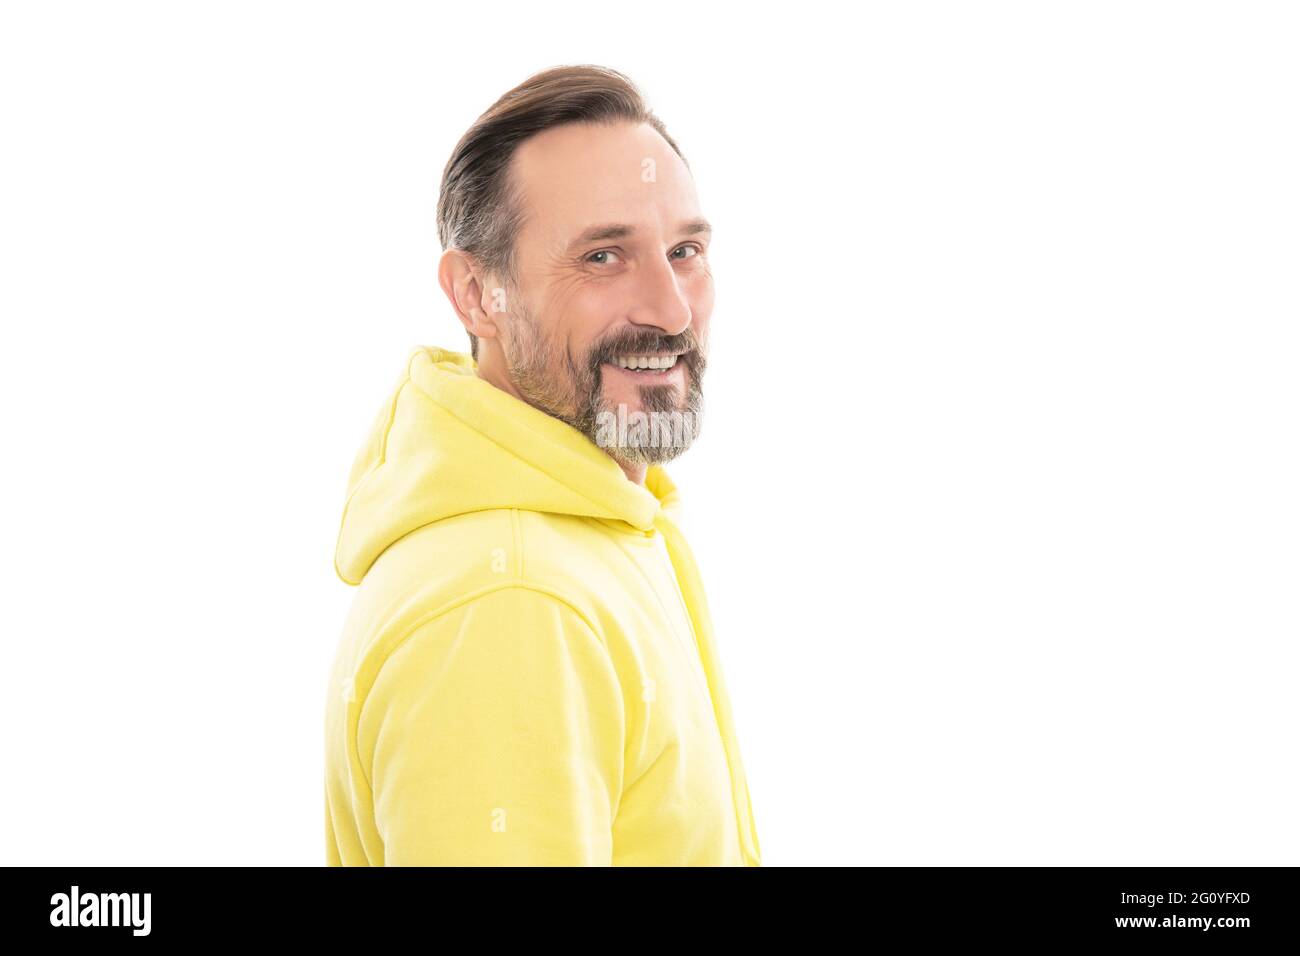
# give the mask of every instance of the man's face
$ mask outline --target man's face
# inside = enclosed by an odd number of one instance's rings
[[[713,285],[707,257],[710,235],[701,213],[690,173],[676,153],[651,126],[570,124],[531,137],[516,151],[511,170],[523,204],[524,224],[514,241],[519,287],[505,289],[494,307],[509,317],[501,323],[504,354],[515,386],[527,402],[576,427],[620,461],[652,463],[680,455],[698,431],[709,319],[713,304]],[[672,443],[628,427],[611,443],[609,430],[601,428],[621,412],[624,422],[653,414],[675,429]]]

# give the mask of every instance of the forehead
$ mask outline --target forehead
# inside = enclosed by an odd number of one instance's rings
[[[617,125],[568,124],[543,131],[523,142],[514,156],[511,170],[525,209],[524,235],[550,242],[566,242],[591,225],[610,221],[666,227],[699,214],[698,202],[690,172],[671,146],[648,124],[621,123]]]

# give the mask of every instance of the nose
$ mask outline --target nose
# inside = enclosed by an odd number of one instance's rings
[[[667,336],[677,336],[690,326],[693,315],[691,307],[682,285],[682,280],[670,261],[665,257],[661,257],[640,272],[635,302],[628,314],[629,320],[637,325],[653,327],[662,330]]]

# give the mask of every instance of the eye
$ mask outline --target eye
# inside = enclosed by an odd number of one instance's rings
[[[700,249],[691,243],[678,247],[670,254],[672,258],[683,259],[689,258],[698,254]],[[678,253],[690,251],[688,255],[678,255]]]
[[[586,261],[601,265],[613,264],[607,259],[602,260],[595,258],[601,256],[608,257],[612,256],[617,259],[618,254],[611,250],[601,250],[588,256]]]

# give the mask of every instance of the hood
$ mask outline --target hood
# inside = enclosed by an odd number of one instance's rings
[[[376,419],[352,469],[335,554],[335,571],[346,584],[358,585],[377,558],[392,543],[420,527],[459,514],[494,508],[514,508],[619,521],[647,533],[680,509],[676,488],[660,465],[648,467],[644,487],[628,480],[620,466],[581,432],[477,377],[475,360],[467,353],[424,346],[412,350],[406,368]]]

